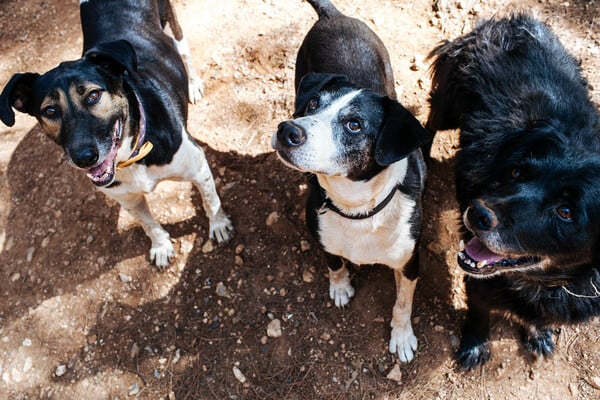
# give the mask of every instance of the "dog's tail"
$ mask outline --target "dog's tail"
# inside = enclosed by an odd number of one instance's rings
[[[341,13],[333,4],[330,0],[307,0],[315,10],[319,18],[319,19],[326,18],[330,18],[336,16],[341,15]]]

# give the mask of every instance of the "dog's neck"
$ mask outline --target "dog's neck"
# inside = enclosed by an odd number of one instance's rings
[[[325,197],[329,199],[333,205],[343,213],[349,215],[366,215],[385,201],[391,193],[395,191],[399,183],[403,182],[406,175],[408,161],[406,158],[393,164],[386,168],[374,177],[366,181],[353,181],[345,177],[316,174],[319,184],[325,192]]]
[[[134,140],[133,150],[127,160],[122,161],[117,164],[117,169],[121,169],[131,165],[145,157],[152,149],[153,145],[150,141],[146,141],[146,117],[142,102],[138,95],[134,92],[136,101],[137,101],[139,111],[138,132]]]

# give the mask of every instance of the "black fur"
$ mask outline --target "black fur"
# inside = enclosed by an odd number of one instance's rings
[[[329,0],[314,0],[309,2],[316,10],[319,18],[304,39],[297,56],[295,74],[295,86],[298,92],[300,81],[308,72],[317,72],[335,74],[343,74],[356,86],[370,90],[380,95],[396,99],[394,80],[389,55],[383,43],[375,33],[362,21],[344,15],[337,10]]]
[[[473,248],[465,251],[490,260],[492,265],[477,268],[464,261],[465,252],[459,252],[459,265],[468,272],[466,284],[469,307],[457,360],[462,369],[470,369],[487,361],[490,356],[488,343],[490,310],[508,311],[526,325],[523,339],[526,349],[537,355],[549,356],[554,348],[550,329],[564,324],[582,322],[600,313],[600,247],[600,115],[590,100],[587,85],[578,62],[567,52],[554,34],[543,24],[523,13],[501,19],[484,21],[471,32],[453,41],[442,44],[433,51],[431,107],[427,128],[432,131],[460,128],[460,148],[457,155],[456,183],[457,197],[468,228],[467,238],[474,236],[501,259]]]

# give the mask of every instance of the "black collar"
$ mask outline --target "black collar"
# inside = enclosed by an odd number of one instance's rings
[[[383,210],[392,199],[398,190],[399,190],[403,187],[402,183],[398,183],[390,192],[382,202],[377,205],[377,206],[366,213],[349,215],[345,213],[336,206],[333,203],[330,198],[327,197],[326,193],[322,187],[321,190],[321,194],[323,199],[323,203],[317,212],[321,215],[325,213],[328,209],[332,211],[345,218],[356,220],[366,219],[371,217]]]

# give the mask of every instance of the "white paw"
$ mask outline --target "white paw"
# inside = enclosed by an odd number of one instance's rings
[[[410,325],[406,328],[393,328],[391,332],[391,337],[389,345],[389,352],[397,355],[400,361],[406,363],[414,359],[414,354],[417,348],[417,339],[414,334],[411,326]]]
[[[345,277],[335,282],[330,281],[329,294],[331,299],[334,300],[335,305],[339,308],[343,307],[348,304],[350,300],[354,295],[355,291],[350,282],[349,277]]]
[[[191,104],[195,104],[200,101],[203,96],[204,92],[204,84],[201,79],[197,77],[189,78],[188,87],[189,97],[189,101]]]
[[[230,220],[224,213],[220,211],[218,217],[214,219],[210,223],[209,231],[209,235],[211,239],[216,239],[219,244],[224,243],[231,239],[233,230],[233,226]]]
[[[160,269],[162,269],[168,266],[170,262],[175,256],[175,252],[172,244],[169,239],[165,241],[163,241],[158,245],[153,245],[150,251],[150,259],[153,264]]]

